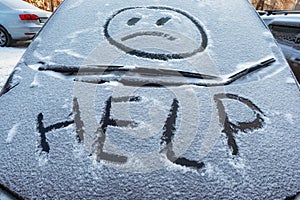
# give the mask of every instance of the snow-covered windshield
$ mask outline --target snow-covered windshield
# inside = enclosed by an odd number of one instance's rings
[[[270,37],[263,24],[259,27],[255,25],[248,19],[257,15],[249,9],[250,5],[242,3],[238,4],[234,3],[223,4],[207,1],[175,1],[170,2],[165,0],[157,2],[149,1],[130,1],[125,4],[118,1],[100,1],[92,0],[87,2],[71,0],[64,3],[57,11],[51,20],[32,44],[32,48],[25,55],[26,64],[31,65],[38,63],[65,65],[63,66],[92,64],[97,65],[137,66],[150,68],[171,69],[195,72],[212,75],[228,75],[263,61],[274,57],[272,48],[266,38]],[[228,10],[238,11],[240,19],[233,19],[226,14]],[[253,40],[261,45],[253,47]],[[47,46],[47,48],[37,48],[41,46]],[[238,37],[239,43],[235,42]],[[265,33],[265,37],[260,36]]]
[[[295,81],[290,81],[291,77],[288,66],[272,35],[247,0],[188,0],[146,0],[142,1],[134,0],[123,1],[113,0],[64,0],[28,48],[0,93],[0,185],[28,199],[212,199],[284,199],[299,194],[299,159],[293,159],[299,152],[299,110],[300,98]]]

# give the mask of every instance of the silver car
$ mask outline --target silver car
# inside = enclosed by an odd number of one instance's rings
[[[13,41],[22,40],[31,40],[41,28],[52,13],[40,9],[32,5],[21,0],[13,0],[15,1],[7,0],[1,0],[0,3],[0,46],[2,47],[11,45]]]

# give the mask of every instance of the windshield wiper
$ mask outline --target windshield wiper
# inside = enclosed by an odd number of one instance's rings
[[[71,75],[76,76],[75,81],[87,82],[89,83],[100,84],[108,82],[116,81],[126,85],[134,86],[142,83],[149,86],[177,86],[190,84],[198,86],[203,86],[208,87],[217,86],[228,85],[253,72],[259,70],[268,66],[275,62],[275,58],[271,58],[266,60],[248,68],[242,70],[226,77],[221,77],[210,75],[198,73],[177,70],[167,69],[163,69],[139,67],[135,66],[91,65],[74,66],[56,65],[44,65],[38,68],[41,71],[52,71],[65,74],[66,75]],[[166,77],[174,77],[175,80],[164,78]],[[188,78],[190,79],[183,79]]]
[[[262,62],[250,67],[240,71],[228,77],[226,83],[225,81],[224,85],[227,85],[253,72],[259,70],[268,66],[269,66],[277,60],[274,58],[270,58],[270,59],[263,61]]]
[[[107,65],[90,65],[76,66],[54,65],[45,65],[40,67],[39,68],[40,71],[52,71],[62,73],[66,75],[73,75],[77,76],[82,75],[102,75],[120,72],[124,74],[128,72],[133,73],[134,73],[146,76],[176,76],[201,79],[216,79],[220,77],[215,76],[197,73],[177,70],[165,69],[150,68],[142,67],[129,66]]]

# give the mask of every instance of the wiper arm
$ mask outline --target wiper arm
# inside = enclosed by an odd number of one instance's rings
[[[101,84],[106,82],[117,81],[125,85],[131,85],[129,86],[139,85],[141,82],[146,85],[152,86],[156,85],[173,86],[187,85],[189,84],[199,86],[211,87],[216,86],[228,85],[249,74],[255,71],[259,70],[268,66],[275,62],[275,58],[270,58],[251,67],[247,68],[227,77],[220,77],[216,76],[190,72],[167,69],[160,69],[140,67],[133,66],[103,65],[91,65],[75,66],[53,65],[44,65],[38,69],[44,71],[52,71],[62,73],[66,75],[72,75],[80,77],[75,79],[75,81],[88,82],[88,83]],[[165,79],[162,80],[157,78],[162,76],[181,77],[197,79],[197,81],[186,80],[176,81]],[[137,79],[135,74],[143,75]]]

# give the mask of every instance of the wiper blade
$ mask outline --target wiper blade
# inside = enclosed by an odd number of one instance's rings
[[[108,65],[89,65],[75,66],[53,65],[44,65],[38,69],[44,71],[52,71],[62,73],[66,75],[73,75],[78,77],[74,81],[86,82],[90,83],[99,84],[115,81],[119,82],[125,85],[131,85],[129,86],[139,85],[142,83],[149,86],[163,85],[164,86],[176,86],[192,84],[191,85],[210,87],[217,86],[228,85],[253,72],[259,70],[268,66],[275,62],[275,58],[270,58],[251,67],[242,70],[227,77],[221,77],[210,75],[198,73],[182,71],[178,70],[166,69],[148,68],[144,67],[128,66]],[[157,79],[164,76],[166,77],[191,78],[189,79],[179,80],[159,79]],[[137,77],[136,74],[141,75]],[[196,80],[190,80],[192,79],[198,79]]]
[[[44,65],[39,67],[38,70],[43,71],[52,71],[65,74],[68,75],[78,75],[84,73],[93,75],[94,74],[103,72],[107,69],[118,69],[123,67],[124,66],[102,65],[82,65],[77,66],[73,65],[69,65],[51,64],[44,64]]]
[[[90,65],[76,66],[54,65],[44,65],[40,67],[39,68],[40,71],[52,71],[62,73],[68,75],[100,75],[109,74],[113,72],[115,73],[119,72],[126,73],[126,72],[135,73],[142,75],[149,76],[181,76],[190,78],[207,79],[216,79],[220,77],[215,76],[198,73],[183,71],[179,70],[165,69],[150,68],[142,67],[129,66],[107,65]]]
[[[251,67],[247,68],[236,73],[232,75],[227,78],[228,80],[223,84],[227,85],[241,78],[242,77],[247,75],[255,71],[259,70],[268,66],[269,66],[277,60],[275,58],[271,58],[269,59],[264,61]]]

